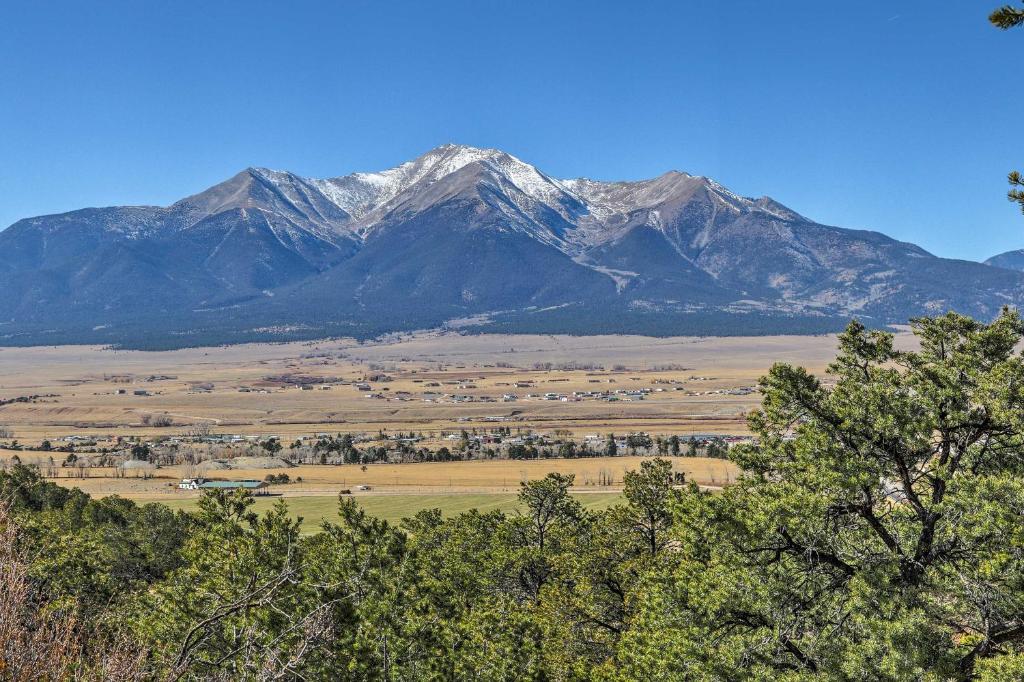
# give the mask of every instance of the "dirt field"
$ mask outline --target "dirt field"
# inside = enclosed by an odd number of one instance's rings
[[[24,443],[71,436],[132,436],[177,435],[197,423],[208,423],[217,433],[290,437],[323,432],[375,432],[379,430],[427,432],[499,424],[544,430],[567,429],[580,436],[593,433],[643,431],[655,434],[745,433],[744,413],[760,402],[752,387],[774,361],[792,362],[820,373],[835,352],[834,337],[679,338],[530,336],[462,336],[455,334],[420,334],[382,342],[361,344],[345,340],[274,345],[262,344],[161,352],[116,351],[93,347],[0,348],[0,401],[25,400],[0,406],[0,422]],[[570,363],[604,368],[568,371],[535,367],[536,363]],[[576,392],[604,394],[604,398],[573,398]]]

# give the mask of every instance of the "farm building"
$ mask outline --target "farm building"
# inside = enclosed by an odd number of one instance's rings
[[[200,478],[192,478],[190,479],[182,479],[179,485],[179,489],[196,490],[230,490],[243,489],[252,491],[258,495],[266,494],[267,485],[264,481],[252,480],[230,481],[217,481],[207,480]]]

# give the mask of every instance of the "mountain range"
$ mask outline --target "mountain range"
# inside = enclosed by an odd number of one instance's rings
[[[949,309],[991,318],[1003,305],[1024,302],[1024,275],[1007,262],[985,264],[936,257],[919,247],[878,233],[821,225],[769,198],[740,197],[709,178],[673,171],[649,180],[622,182],[557,179],[503,151],[448,144],[390,170],[319,179],[252,167],[217,185],[170,205],[91,208],[21,220],[0,233],[0,344],[104,343],[143,348],[348,335],[364,338],[390,332],[445,326],[485,332],[704,334],[818,333],[837,330],[852,316],[878,327]]]
[[[994,266],[1019,271],[1024,271],[1024,250],[1013,250],[998,254],[985,260],[983,263]]]

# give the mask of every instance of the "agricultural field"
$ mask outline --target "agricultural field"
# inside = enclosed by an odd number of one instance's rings
[[[447,516],[474,509],[485,511],[496,509],[511,513],[520,508],[517,497],[520,482],[540,478],[551,472],[575,475],[574,495],[586,509],[601,510],[620,500],[624,473],[638,469],[645,458],[626,456],[528,461],[480,461],[404,464],[338,465],[302,465],[283,469],[231,470],[230,478],[262,480],[266,475],[287,473],[294,483],[268,486],[267,495],[257,495],[254,509],[261,513],[280,500],[284,500],[292,514],[303,518],[302,532],[315,532],[323,521],[336,519],[339,492],[346,491],[370,514],[395,523],[424,509],[439,508]],[[201,493],[177,489],[178,481],[189,473],[184,466],[160,467],[152,477],[116,476],[113,470],[92,470],[85,479],[65,473],[53,481],[63,486],[79,488],[96,497],[116,494],[140,502],[159,502],[177,509],[193,510]],[[740,471],[726,460],[697,457],[671,457],[674,471],[684,473],[687,480],[712,489],[734,482]],[[32,454],[24,453],[24,461],[34,464]]]
[[[393,523],[398,523],[422,510],[437,508],[447,517],[456,515],[474,509],[484,512],[496,510],[513,514],[522,510],[515,494],[464,493],[460,494],[382,495],[362,495],[355,498],[360,506],[369,514]],[[301,529],[303,533],[313,533],[319,530],[323,521],[337,521],[338,498],[333,496],[309,496],[305,497],[289,497],[284,500],[291,515],[302,518]],[[574,496],[586,510],[602,510],[623,499],[619,493],[587,493]],[[196,499],[170,499],[161,501],[174,509],[194,510]],[[263,513],[282,498],[258,497],[253,506],[254,512]]]
[[[177,435],[197,425],[221,433],[289,438],[319,433],[397,431],[439,433],[443,430],[500,424],[539,430],[566,430],[577,436],[593,433],[641,431],[662,434],[741,434],[747,431],[743,415],[760,401],[755,388],[757,379],[776,361],[794,362],[820,373],[835,352],[835,337],[675,337],[464,336],[453,333],[423,333],[368,343],[340,340],[310,343],[262,344],[156,352],[125,351],[83,346],[0,348],[0,423],[25,444],[73,436],[114,437]]]
[[[638,468],[641,457],[480,461],[397,464],[286,466],[233,459],[231,471],[212,471],[185,464],[131,470],[96,465],[86,471],[59,466],[66,454],[37,450],[45,439],[54,447],[88,438],[111,451],[133,441],[178,437],[199,431],[235,438],[239,443],[216,447],[234,457],[251,453],[256,440],[277,436],[282,443],[323,434],[417,433],[430,448],[449,445],[445,433],[497,427],[581,439],[636,432],[667,436],[747,434],[745,414],[760,403],[756,382],[775,361],[792,362],[821,374],[835,352],[835,337],[677,338],[532,336],[465,336],[454,333],[422,333],[362,344],[348,340],[141,352],[79,346],[0,349],[0,442],[20,441],[21,451],[0,449],[0,466],[17,456],[24,463],[37,465],[62,485],[78,487],[95,496],[115,494],[139,500],[162,500],[188,505],[197,494],[176,489],[181,478],[203,475],[233,479],[262,479],[286,472],[292,482],[271,487],[272,492],[314,510],[302,516],[319,520],[341,490],[370,486],[358,496],[388,518],[400,518],[411,508],[425,508],[435,496],[461,496],[453,509],[479,495],[488,496],[482,505],[512,505],[520,482],[554,471],[575,474],[577,492],[618,494],[625,471]],[[733,483],[739,472],[725,460],[683,456],[672,461],[688,480],[713,488]],[[395,496],[428,496],[411,503]]]
[[[267,490],[274,495],[289,498],[314,497],[334,497],[342,490],[351,490],[359,498],[398,494],[411,495],[479,494],[490,495],[514,495],[523,481],[540,478],[550,472],[575,475],[575,489],[582,493],[619,491],[626,471],[637,470],[645,458],[624,456],[575,459],[557,459],[522,461],[503,460],[405,464],[337,465],[305,465],[276,469],[236,469],[229,472],[228,478],[262,480],[269,474],[287,473],[293,483],[270,486]],[[130,475],[115,477],[113,470],[97,469],[81,479],[64,470],[54,481],[68,487],[77,487],[94,496],[114,494],[141,501],[196,499],[198,492],[178,490],[178,482],[190,473],[184,465],[158,468],[150,478]],[[727,460],[696,457],[671,458],[675,471],[685,474],[686,479],[707,487],[719,487],[734,482],[739,471]],[[34,463],[30,455],[25,455],[23,462]],[[358,491],[358,486],[369,486],[370,491]]]

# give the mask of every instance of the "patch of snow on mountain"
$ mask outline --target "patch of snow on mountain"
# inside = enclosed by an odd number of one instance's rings
[[[433,183],[471,163],[501,154],[498,150],[477,148],[448,144],[437,148],[418,158],[390,169],[374,173],[356,173],[346,176],[323,180],[310,181],[338,206],[355,217],[360,218],[384,205],[416,184],[424,181]]]
[[[573,258],[575,262],[607,276],[615,283],[617,293],[623,291],[633,278],[640,276],[637,272],[615,269],[589,262],[582,258]]]
[[[347,213],[357,218],[361,217],[377,203],[378,198],[385,189],[372,178],[360,177],[374,174],[354,174],[354,175],[336,179],[312,179],[308,181],[314,186],[330,201]]]
[[[612,238],[639,223],[662,229],[668,218],[655,210],[667,202],[685,202],[696,192],[703,190],[715,198],[718,209],[732,212],[761,211],[778,218],[790,219],[795,215],[768,199],[752,200],[735,194],[713,180],[676,171],[649,180],[605,182],[582,178],[562,180],[550,177],[535,167],[501,150],[446,144],[393,168],[373,173],[361,172],[329,179],[306,179],[279,171],[258,170],[292,203],[315,208],[325,199],[357,221],[350,227],[356,234],[365,235],[399,205],[415,208],[418,204],[411,198],[424,195],[422,191],[472,164],[479,164],[503,212],[515,228],[529,231],[542,240],[569,253]],[[563,219],[552,222],[552,211]],[[324,198],[317,200],[309,195],[310,191]],[[645,216],[638,212],[656,209]]]
[[[501,153],[495,157],[491,161],[496,170],[503,174],[511,183],[528,196],[556,208],[566,203],[583,203],[579,198],[569,193],[565,187],[559,181],[549,177],[534,167],[509,154]]]

